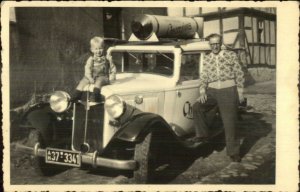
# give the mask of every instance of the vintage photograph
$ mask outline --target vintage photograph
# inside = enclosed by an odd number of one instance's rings
[[[276,115],[276,91],[278,67],[278,24],[276,7],[224,7],[216,5],[212,7],[190,6],[183,7],[105,6],[86,7],[50,6],[9,6],[9,177],[10,185],[66,185],[161,184],[165,185],[182,184],[205,184],[276,185],[277,150]]]

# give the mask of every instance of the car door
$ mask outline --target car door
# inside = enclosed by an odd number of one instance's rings
[[[193,133],[194,132],[193,123],[193,111],[192,107],[193,105],[199,97],[199,75],[200,71],[199,70],[201,63],[200,64],[201,59],[201,55],[198,51],[198,53],[186,53],[182,55],[181,64],[180,74],[180,78],[178,82],[176,87],[175,108],[173,115],[172,127],[175,131],[177,135],[182,136]]]

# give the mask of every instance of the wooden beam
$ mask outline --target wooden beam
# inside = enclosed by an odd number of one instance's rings
[[[265,68],[274,69],[277,67],[275,65],[261,64],[250,64],[252,65],[247,65],[247,68]]]
[[[238,24],[239,32],[239,43],[240,47],[245,48],[245,38],[244,23],[244,17],[241,13],[238,17],[238,22],[239,20]]]
[[[231,30],[227,30],[223,32],[224,34],[234,32],[238,32],[241,30],[239,29],[229,29]],[[249,27],[244,27],[245,30],[250,30],[253,28]]]
[[[269,47],[275,47],[276,45],[277,44],[263,43],[249,43],[250,46],[256,46]]]
[[[277,29],[276,22],[274,22],[274,26],[275,30],[274,29],[275,35],[275,45],[277,44],[277,31],[276,27]],[[277,65],[277,46],[275,46],[275,60],[275,65]]]
[[[237,34],[234,41],[232,45],[232,48],[234,48],[239,38],[239,33],[237,33]]]
[[[248,39],[246,33],[245,35],[246,45],[249,55],[251,65],[253,62],[252,63],[252,58],[250,52],[249,44]]]
[[[264,42],[266,45],[266,24],[265,26],[266,22],[264,19],[264,26],[263,24],[264,28],[263,31],[264,29]],[[264,49],[265,63],[267,64],[266,50],[266,46]]]
[[[271,25],[271,21],[269,21],[269,28],[268,26],[269,30],[269,42],[271,45],[271,27],[270,29]],[[272,64],[271,61],[271,47],[269,47],[269,59],[270,57],[269,61],[270,59],[270,64]]]
[[[261,53],[260,55],[261,50],[261,46],[259,44],[258,49],[258,63],[260,63],[260,61]]]
[[[220,32],[220,34],[223,35],[223,25],[222,12],[222,8],[218,8],[219,16]]]
[[[254,37],[254,31],[253,22],[253,18],[251,15],[251,19],[252,33],[252,43],[254,43],[255,42]],[[254,64],[254,46],[252,46],[252,57],[253,59],[251,64]],[[250,45],[249,43],[248,46]]]
[[[266,19],[267,20],[276,21],[276,15],[273,13],[269,13],[257,10],[250,8],[235,8],[237,9],[232,9],[223,11],[223,18],[227,18],[235,16],[241,14],[245,16],[256,17],[262,17]],[[204,17],[204,21],[206,21],[215,20],[219,18],[219,13],[217,12],[212,12],[210,13],[209,13],[202,14],[198,15]]]

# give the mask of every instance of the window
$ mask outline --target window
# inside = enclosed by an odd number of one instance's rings
[[[257,35],[259,44],[260,43],[264,43],[264,21],[262,20],[258,20],[258,29],[257,27],[258,31],[258,34]]]
[[[146,73],[162,75],[167,76],[171,76],[173,75],[174,67],[174,54],[170,53],[163,53],[158,51],[156,52],[133,52],[127,51],[125,52],[113,52],[112,56],[118,72],[141,73]]]
[[[199,79],[199,69],[200,55],[199,53],[195,54],[196,53],[192,54],[184,54],[182,57],[181,69],[180,74],[180,81],[185,81]]]

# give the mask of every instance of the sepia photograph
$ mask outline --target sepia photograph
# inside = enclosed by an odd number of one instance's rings
[[[140,2],[123,3],[81,4],[20,4],[16,3],[5,6],[8,28],[7,42],[8,48],[7,60],[1,60],[8,73],[1,79],[8,89],[7,111],[2,110],[8,117],[3,133],[5,140],[4,162],[6,183],[11,190],[23,186],[43,186],[40,190],[53,186],[52,190],[59,191],[61,185],[67,190],[86,185],[113,186],[154,186],[194,186],[196,190],[209,190],[200,186],[248,186],[272,187],[280,184],[281,170],[285,166],[280,158],[283,147],[293,146],[279,136],[278,131],[288,127],[280,127],[283,116],[279,116],[283,97],[279,95],[283,90],[288,95],[289,88],[278,89],[284,79],[280,70],[282,51],[280,41],[279,4],[264,6],[244,6],[222,6],[216,3],[205,6],[188,3],[152,7]],[[296,63],[293,69],[298,69],[296,56],[290,64]],[[298,178],[296,182],[290,186],[297,187]],[[299,150],[294,157],[299,159]],[[293,93],[298,93],[295,85]],[[297,127],[290,127],[296,132]]]

